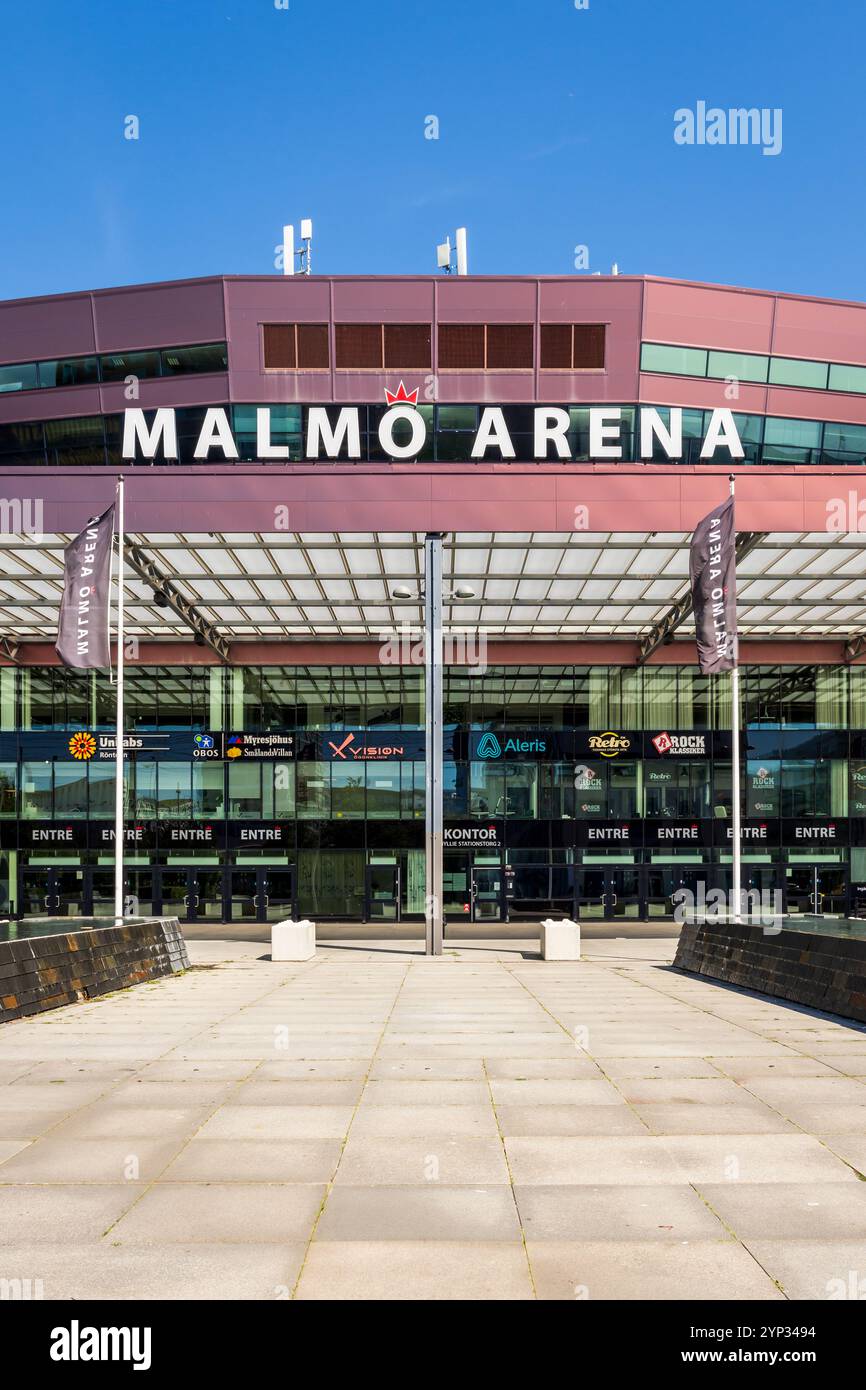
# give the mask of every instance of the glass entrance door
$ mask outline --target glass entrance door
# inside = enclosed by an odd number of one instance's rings
[[[161,868],[154,871],[156,879],[156,910],[166,916],[175,916],[182,922],[194,921],[193,906],[193,895],[190,880],[192,870],[185,868]]]
[[[235,867],[227,870],[227,894],[228,920],[242,922],[259,922],[278,921],[295,916],[294,871],[289,865],[268,867]]]
[[[263,882],[260,891],[260,903],[264,908],[264,921],[279,921],[296,916],[295,895],[295,879],[294,870],[291,866],[268,867],[263,871]]]
[[[577,907],[579,917],[585,920],[639,919],[642,913],[641,871],[638,867],[618,868],[593,867],[576,869]]]
[[[220,867],[195,869],[191,870],[193,900],[194,920],[198,922],[206,921],[221,922],[225,920],[223,896],[223,871]]]
[[[616,869],[608,872],[608,915],[613,919],[623,918],[633,920],[639,919],[641,915],[641,872],[637,867],[631,868]]]
[[[90,897],[90,915],[97,917],[114,917],[115,897],[115,878],[114,869],[98,867],[86,871],[89,879]]]
[[[673,865],[652,865],[646,869],[646,916],[648,920],[675,920],[706,909],[708,897],[712,890],[710,866],[686,869]],[[715,904],[716,899],[712,898],[709,906]]]
[[[502,921],[505,917],[504,882],[504,873],[501,866],[473,866],[471,895],[472,921]]]
[[[386,921],[395,922],[400,920],[400,870],[397,864],[371,864],[366,869],[365,919],[369,921]]]
[[[788,865],[786,881],[786,911],[791,914],[844,916],[847,909],[848,889],[848,871],[845,865],[822,865],[800,866]]]
[[[607,894],[607,877],[605,869],[595,868],[578,868],[575,873],[577,910],[579,918],[585,920],[603,920],[606,916]]]
[[[76,918],[87,915],[87,904],[85,896],[85,868],[79,867],[23,866],[20,872],[19,900],[21,915],[25,917],[40,916]]]
[[[190,867],[156,869],[158,899],[162,915],[177,916],[181,922],[224,921],[225,917],[223,898],[223,871],[220,867],[210,868]]]
[[[85,896],[85,869],[46,865],[24,865],[19,878],[18,901],[21,905],[21,917],[82,917],[88,915],[88,903]]]
[[[229,920],[235,922],[256,922],[262,920],[263,906],[262,898],[263,888],[262,882],[263,870],[255,868],[233,868],[226,871],[229,882],[228,900]]]

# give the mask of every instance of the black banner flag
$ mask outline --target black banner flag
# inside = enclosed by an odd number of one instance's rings
[[[115,508],[113,503],[102,515],[90,522],[83,532],[69,544],[64,553],[64,590],[61,602],[56,651],[64,665],[80,669],[107,668],[110,664],[109,627],[110,577]]]
[[[732,496],[702,520],[695,529],[690,550],[690,575],[699,663],[702,674],[715,674],[730,671],[737,663],[736,584],[734,499]]]

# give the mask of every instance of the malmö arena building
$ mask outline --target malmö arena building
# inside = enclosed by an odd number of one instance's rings
[[[113,500],[116,473],[126,476],[126,892],[136,912],[175,912],[186,922],[265,922],[292,915],[424,930],[426,705],[422,643],[426,537],[441,538],[443,903],[448,925],[526,921],[558,913],[613,921],[671,919],[678,892],[730,886],[732,801],[730,680],[699,674],[688,590],[688,537],[736,479],[743,887],[775,894],[786,912],[855,912],[866,894],[866,489],[866,305],[644,277],[250,277],[244,275],[109,289],[0,303],[0,907],[6,917],[111,915],[114,905],[114,688],[109,673],[65,669],[54,654],[65,544]]]

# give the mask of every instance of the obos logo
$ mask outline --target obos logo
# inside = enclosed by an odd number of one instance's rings
[[[78,732],[69,739],[68,748],[71,755],[77,760],[88,760],[93,757],[97,746],[95,737],[88,732]]]
[[[500,758],[502,751],[501,746],[495,734],[487,732],[483,735],[478,744],[477,749],[477,757],[480,759],[491,759]]]

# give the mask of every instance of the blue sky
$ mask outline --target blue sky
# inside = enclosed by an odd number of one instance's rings
[[[854,0],[817,7],[812,0],[590,0],[586,10],[567,0],[290,0],[283,10],[271,0],[42,0],[38,5],[9,0],[3,15],[4,72],[0,104],[3,155],[0,298],[216,273],[270,273],[282,223],[310,215],[315,223],[314,269],[324,273],[424,273],[434,270],[434,245],[461,223],[469,227],[471,272],[574,273],[574,246],[587,245],[590,269],[656,274],[866,300],[863,157],[866,123],[861,93],[866,10]],[[702,102],[719,107],[782,108],[782,152],[773,158],[754,146],[682,146],[673,141],[675,110]],[[139,140],[124,140],[124,117],[140,120]],[[439,140],[424,139],[426,116],[439,119]]]

